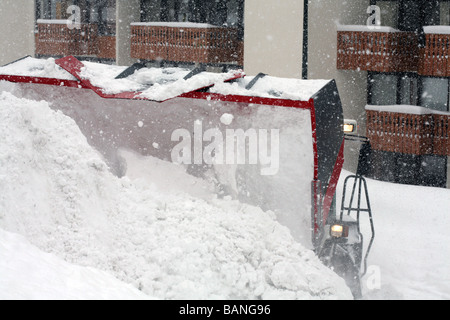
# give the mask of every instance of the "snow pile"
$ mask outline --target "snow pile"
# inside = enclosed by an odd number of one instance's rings
[[[144,300],[150,298],[135,288],[118,280],[109,274],[90,267],[79,267],[68,263],[51,254],[44,253],[32,245],[24,237],[0,230],[0,300],[13,299],[40,300],[78,300],[83,299]]]
[[[228,80],[240,73],[231,71],[227,73],[222,73],[202,72],[187,79],[183,79],[192,71],[184,68],[144,68],[137,70],[131,75],[123,79],[116,79],[116,77],[124,71],[127,67],[114,66],[88,62],[82,62],[85,66],[81,71],[82,78],[88,80],[95,86],[101,88],[105,94],[116,94],[124,92],[140,92],[140,97],[156,101],[164,101],[178,96],[184,93],[190,92]]]
[[[83,80],[88,80],[92,85],[101,89],[104,94],[112,95],[127,92],[134,92],[139,93],[140,98],[157,101],[163,101],[177,97],[185,93],[212,86],[217,83],[220,83],[244,76],[242,71],[230,71],[226,73],[202,72],[186,79],[184,78],[190,74],[191,70],[184,68],[144,68],[137,70],[131,75],[125,78],[119,79],[115,79],[129,67],[103,64],[85,61],[84,60],[80,75]],[[39,59],[28,57],[0,68],[0,75],[7,75],[52,78],[64,80],[71,80],[76,81],[77,79],[69,73],[57,65],[54,58],[44,59]]]
[[[116,94],[121,92],[130,91],[139,91],[144,89],[143,84],[131,81],[127,78],[121,79],[114,79],[120,74],[127,69],[127,67],[112,65],[108,65],[91,62],[83,61],[84,66],[81,70],[81,76],[82,78],[90,81],[92,85],[101,88],[105,94]]]
[[[265,76],[259,79],[251,88],[247,89],[247,87],[255,77],[247,76],[231,83],[225,82],[218,82],[210,90],[209,92],[227,95],[233,95],[252,96],[268,98],[277,98],[291,100],[307,101],[310,99],[326,85],[331,81],[329,80],[306,80]]]
[[[183,188],[161,194],[158,179],[151,185],[113,176],[97,152],[90,147],[73,120],[49,108],[48,103],[19,99],[8,93],[0,93],[0,228],[25,236],[32,244],[73,264],[99,269],[139,289],[148,296],[160,299],[352,299],[351,294],[342,279],[321,264],[313,252],[295,242],[287,229],[279,224],[272,213],[235,201],[214,199],[207,201],[185,193]],[[0,246],[0,276],[0,291],[17,299],[16,292],[9,295],[7,278],[17,276],[7,265],[13,252],[6,246]],[[179,172],[178,178],[182,181],[188,176],[183,172]],[[205,187],[193,181],[192,189]],[[2,233],[2,239],[10,235]],[[27,297],[26,291],[21,297]]]
[[[168,161],[178,161],[177,154],[190,155],[184,161],[190,174],[207,179],[216,184],[219,195],[230,195],[235,199],[276,213],[278,221],[289,228],[294,238],[307,248],[312,248],[311,235],[311,182],[314,177],[314,156],[311,117],[310,111],[306,109],[286,108],[264,105],[256,107],[205,99],[173,99],[162,104],[148,101],[127,101],[119,99],[101,99],[94,93],[87,90],[70,89],[57,86],[27,85],[0,82],[0,90],[11,92],[16,96],[34,100],[51,99],[53,110],[61,110],[75,120],[88,140],[105,158],[111,169],[119,176],[124,176],[123,164],[117,157],[118,149],[128,149]],[[182,137],[173,139],[175,132],[181,132]],[[216,154],[218,160],[208,158],[211,154]],[[197,155],[203,163],[196,165]],[[176,178],[180,182],[187,177]],[[238,154],[245,155],[244,161]],[[197,140],[204,140],[197,145]]]
[[[226,81],[235,77],[238,73],[231,71],[227,73],[221,73],[203,72],[186,80],[183,77],[170,83],[156,83],[142,92],[141,97],[157,101],[164,101],[181,95],[190,92],[195,91],[199,89],[208,87]],[[137,77],[141,76],[143,72],[148,72],[144,70],[145,71],[137,72]]]
[[[213,86],[210,91],[215,94],[251,96],[307,101],[322,88],[330,82],[330,80],[307,80],[280,78],[265,76],[260,79],[250,89],[246,88],[255,77],[245,77],[242,71],[230,71],[226,73],[201,72],[186,79],[184,78],[192,71],[185,68],[144,68],[136,70],[132,75],[121,79],[115,78],[126,70],[126,66],[119,66],[83,61],[84,66],[81,70],[81,78],[89,81],[92,85],[101,89],[104,94],[117,94],[127,92],[137,92],[141,98],[157,101],[163,101],[174,98],[186,93]],[[52,78],[64,80],[78,80],[56,64],[54,58],[44,59],[37,59],[29,57],[22,60],[0,68],[0,75],[16,75]],[[238,79],[230,83],[229,79]]]
[[[34,77],[51,78],[55,78],[65,80],[77,80],[66,71],[57,65],[54,58],[42,59],[38,59],[30,57],[26,58],[11,64],[1,67],[0,68],[0,75],[32,76]]]

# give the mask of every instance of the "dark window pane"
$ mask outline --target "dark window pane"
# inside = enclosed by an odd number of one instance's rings
[[[393,75],[377,74],[372,74],[370,81],[370,103],[374,105],[395,105],[397,102],[397,76]]]
[[[447,161],[448,161],[447,157],[437,156],[431,155],[427,155],[422,157],[421,171],[422,179],[422,183],[423,185],[446,188],[447,165]]]
[[[448,97],[449,93],[448,88],[448,78],[436,78],[426,77],[422,79],[422,88],[421,105],[424,107],[440,111],[448,111]]]
[[[399,30],[403,31],[407,31],[418,32],[420,31],[422,27],[421,10],[421,6],[420,1],[410,0],[400,1],[400,5],[398,26]]]
[[[424,26],[433,25],[440,25],[440,1],[436,0],[429,0],[423,2],[424,24]]]
[[[400,78],[400,87],[399,100],[400,104],[411,105],[417,105],[417,78],[406,75]]]

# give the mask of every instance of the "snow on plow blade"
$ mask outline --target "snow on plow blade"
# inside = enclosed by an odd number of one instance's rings
[[[228,196],[275,212],[279,221],[290,228],[293,235],[306,246],[316,245],[329,214],[334,214],[332,203],[343,162],[342,108],[334,81],[322,80],[312,81],[274,78],[269,76],[247,77],[240,71],[225,73],[194,72],[179,68],[142,68],[126,77],[116,77],[127,73],[126,68],[79,61],[73,57],[43,60],[29,57],[0,68],[0,90],[10,92],[19,97],[50,102],[51,107],[61,111],[75,120],[91,145],[103,155],[113,171],[120,176],[127,171],[119,154],[122,149],[133,151],[144,156],[150,156],[183,165],[192,174],[215,182],[220,196]]]

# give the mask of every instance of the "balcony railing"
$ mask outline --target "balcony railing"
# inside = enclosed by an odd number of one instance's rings
[[[366,107],[367,117],[367,135],[370,140],[373,149],[383,151],[419,155],[433,155],[450,156],[450,142],[449,137],[450,117],[450,113],[436,113],[422,107],[408,106],[408,110],[415,110],[415,113],[405,113],[392,110],[395,107],[371,106]]]
[[[97,24],[82,24],[80,29],[70,29],[66,24],[67,20],[38,20],[36,39],[36,54],[44,56],[64,56],[68,55],[81,56],[87,56],[108,59],[115,59],[116,55],[116,36],[105,36],[99,35]]]
[[[402,32],[386,27],[382,27],[378,30],[372,30],[364,26],[341,26],[338,32],[338,37],[337,68],[343,70],[356,70],[382,72],[417,72],[421,75],[439,77],[450,77],[450,64],[449,60],[450,52],[450,26],[430,26],[424,28],[425,32],[423,45],[419,47],[419,35],[409,32]]]
[[[450,76],[450,65],[449,61],[450,47],[450,29],[446,26],[434,26],[432,27],[425,27],[425,46],[420,49],[419,70],[419,74],[423,75],[441,77],[446,77]],[[438,33],[442,30],[445,33]]]
[[[337,69],[348,70],[375,71],[380,72],[404,72],[417,70],[418,46],[418,38],[414,33],[406,32],[398,32],[392,29],[384,27],[379,30],[370,31],[367,27],[360,27],[361,31],[356,28],[352,30],[349,25],[349,28],[342,28],[338,33]]]
[[[238,30],[234,28],[222,27],[217,27],[205,24],[185,23],[132,23],[131,58],[153,61],[153,60],[160,60],[178,62],[189,62],[210,64],[215,63],[235,63],[241,65],[243,64],[243,54],[242,45],[238,37]]]
[[[437,155],[446,156],[444,155],[450,156],[450,115],[438,114],[434,114],[433,137],[433,153]]]

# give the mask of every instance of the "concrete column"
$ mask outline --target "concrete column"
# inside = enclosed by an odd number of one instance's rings
[[[255,75],[260,72],[263,72],[273,76],[295,78],[301,78],[302,74],[303,28],[303,8],[304,4],[303,0],[245,0],[245,9],[244,61],[245,71],[248,75]]]
[[[131,51],[131,28],[130,24],[133,22],[140,22],[140,0],[117,0],[116,8],[117,12],[116,19],[116,43],[117,65],[130,65],[137,61],[130,57]]]
[[[35,36],[34,31],[35,27],[35,10],[34,1],[26,0],[0,0],[0,28],[1,32],[0,41],[0,66],[28,55],[34,56],[35,48]]]
[[[309,15],[308,26],[309,30],[308,47],[308,79],[335,79],[343,106],[344,118],[357,120],[359,127],[359,134],[366,135],[366,118],[365,107],[367,100],[367,72],[359,71],[337,70],[337,28],[338,24],[347,25],[362,25],[366,23],[368,18],[367,9],[370,3],[369,1],[353,0],[322,0],[320,1],[309,1]],[[344,168],[353,172],[356,172],[359,154],[359,143],[355,142],[347,142],[345,150],[345,163]]]

